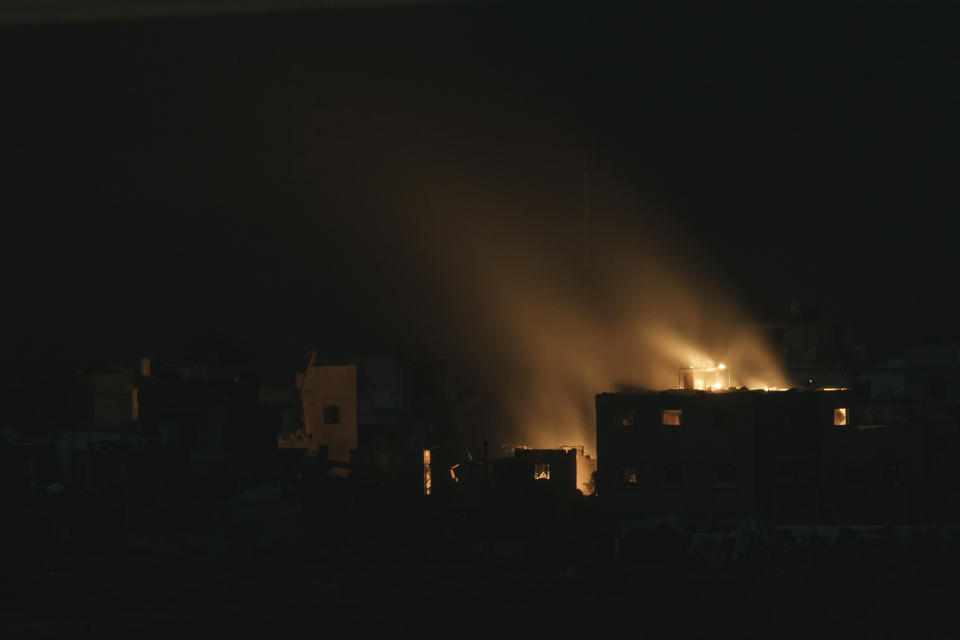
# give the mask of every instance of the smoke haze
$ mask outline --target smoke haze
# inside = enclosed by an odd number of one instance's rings
[[[508,416],[509,424],[501,425],[498,436],[540,448],[582,444],[592,453],[595,439],[593,395],[628,387],[660,389],[676,387],[679,367],[727,364],[738,387],[786,386],[774,355],[750,326],[733,292],[722,281],[722,270],[705,263],[691,244],[602,171],[583,172],[576,150],[560,150],[552,157],[564,159],[546,170],[554,176],[541,185],[544,154],[531,142],[517,151],[529,164],[528,181],[460,159],[448,148],[433,154],[454,159],[448,167],[419,172],[397,164],[367,187],[367,197],[374,196],[368,214],[355,217],[356,231],[374,243],[377,262],[394,297],[389,307],[404,310],[405,332],[474,370]]]

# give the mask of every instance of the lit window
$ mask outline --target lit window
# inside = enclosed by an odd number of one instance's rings
[[[834,413],[833,422],[834,426],[846,426],[848,417],[848,408],[835,408]]]
[[[681,410],[675,409],[662,410],[662,424],[666,426],[679,426],[681,423]]]
[[[423,452],[423,463],[424,469],[423,476],[424,494],[429,496],[432,492],[432,484],[431,461],[431,453],[430,449],[425,449]]]
[[[635,485],[639,484],[639,473],[637,467],[630,465],[624,465],[622,472],[622,483],[626,485]]]
[[[340,405],[325,405],[323,408],[323,424],[340,424]]]
[[[634,425],[634,412],[631,410],[618,411],[615,418],[615,425],[622,427],[630,427]]]
[[[545,480],[550,479],[550,464],[534,464],[534,480]]]

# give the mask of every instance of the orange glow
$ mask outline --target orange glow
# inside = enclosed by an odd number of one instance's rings
[[[536,448],[554,448],[558,442],[583,442],[587,454],[595,454],[595,394],[627,388],[662,390],[676,387],[678,368],[688,366],[733,372],[729,380],[697,375],[701,389],[790,387],[764,329],[753,323],[734,293],[692,249],[689,240],[672,232],[666,219],[657,219],[637,194],[621,187],[612,176],[591,175],[591,181],[604,195],[585,216],[565,205],[557,208],[539,198],[501,197],[485,178],[439,165],[430,175],[380,174],[372,188],[390,206],[409,215],[358,214],[349,221],[366,239],[369,228],[378,228],[369,250],[379,256],[391,301],[400,307],[412,299],[434,300],[436,308],[410,321],[409,338],[429,345],[476,379],[506,416],[488,437],[506,442],[525,442]],[[367,159],[347,152],[343,158],[364,176]]]
[[[847,408],[834,408],[833,421],[834,426],[847,426],[847,420],[848,412]]]
[[[662,410],[662,424],[665,426],[679,426],[681,423],[682,410],[668,410]]]
[[[592,495],[595,491],[594,480],[593,476],[597,469],[597,460],[584,455],[581,447],[577,454],[577,467],[576,471],[577,475],[577,488],[585,495]]]
[[[423,461],[424,469],[423,473],[424,481],[423,479],[424,493],[426,495],[430,495],[432,491],[431,453],[430,449],[425,449],[423,452]]]
[[[687,367],[679,369],[679,381],[678,388],[690,390],[707,390],[718,391],[732,386],[732,377],[731,372],[724,363],[717,366]]]

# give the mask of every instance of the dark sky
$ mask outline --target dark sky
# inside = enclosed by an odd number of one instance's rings
[[[772,8],[763,13],[716,9],[560,3],[420,7],[1,27],[0,32],[0,156],[7,362],[24,369],[126,359],[148,351],[183,358],[217,357],[255,365],[298,366],[306,345],[335,342],[350,350],[382,351],[420,315],[433,313],[431,294],[417,291],[417,273],[443,266],[397,248],[432,232],[431,220],[416,209],[420,192],[400,201],[383,186],[441,174],[451,211],[478,198],[527,206],[531,215],[511,222],[575,247],[583,201],[583,167],[629,193],[637,207],[612,207],[632,226],[639,215],[667,221],[686,242],[687,252],[708,263],[761,319],[781,313],[789,297],[799,297],[860,328],[873,344],[956,335],[954,227],[956,208],[958,75],[955,15],[937,5],[865,2],[830,11]]]

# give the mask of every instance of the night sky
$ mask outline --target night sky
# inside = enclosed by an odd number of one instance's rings
[[[593,176],[592,200],[633,229],[668,225],[683,241],[677,260],[695,258],[728,284],[758,320],[775,318],[795,296],[853,325],[877,351],[917,339],[956,339],[954,228],[960,83],[955,15],[934,5],[881,1],[825,11],[773,8],[766,12],[563,3],[417,7],[0,27],[0,156],[6,367],[19,373],[127,360],[144,353],[233,362],[283,372],[298,367],[308,344],[336,343],[346,350],[374,352],[389,349],[425,316],[442,314],[442,294],[417,287],[418,275],[444,266],[436,254],[411,249],[436,230],[417,202],[440,199],[451,215],[479,200],[529,212],[504,222],[542,235],[544,242],[575,248],[582,236],[584,168]],[[398,198],[406,183],[429,184],[433,175],[443,184]],[[602,183],[630,196],[604,195]]]

